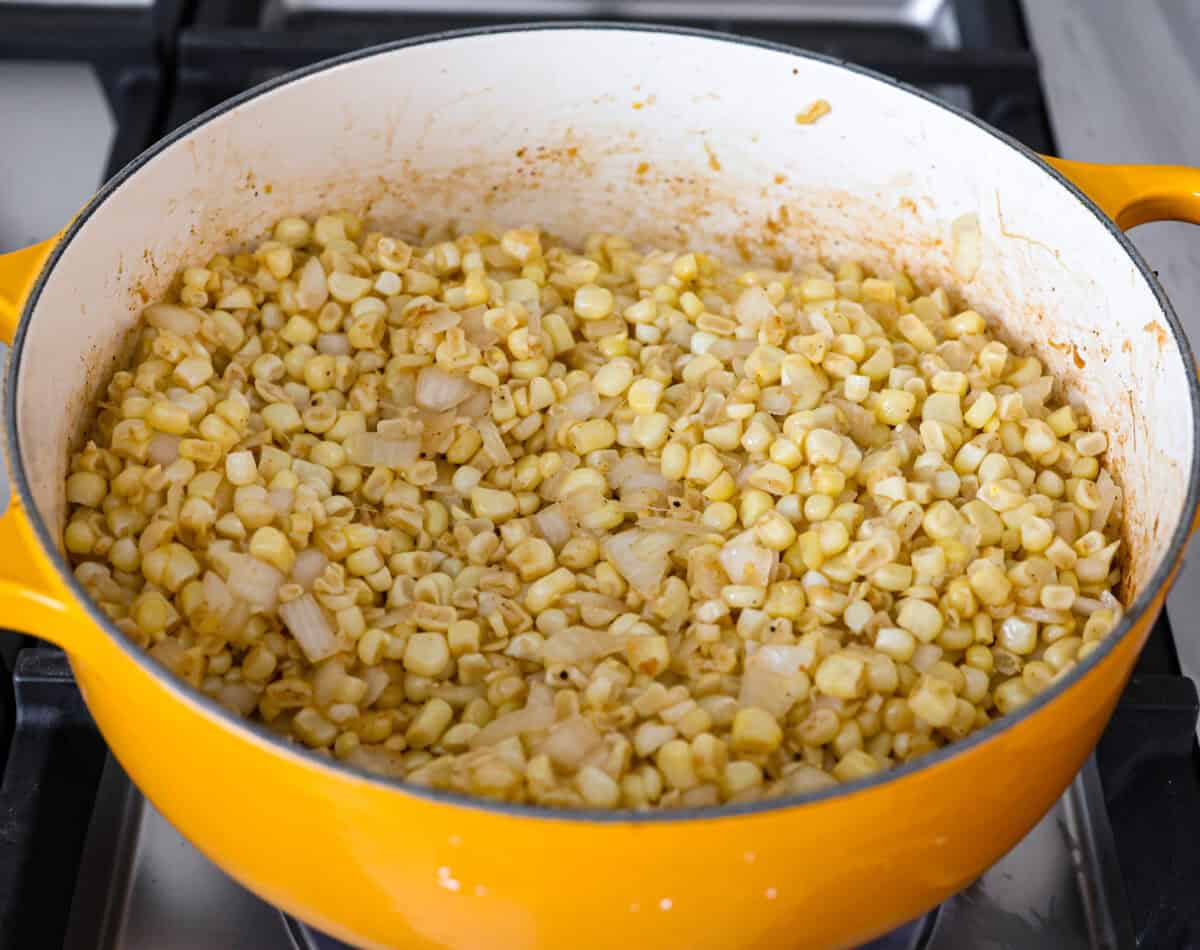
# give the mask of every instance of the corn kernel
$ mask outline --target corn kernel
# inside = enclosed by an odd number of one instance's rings
[[[733,721],[731,736],[731,745],[736,752],[744,754],[759,754],[772,752],[781,745],[783,737],[782,730],[774,717],[764,710],[756,707],[749,707],[739,710]]]

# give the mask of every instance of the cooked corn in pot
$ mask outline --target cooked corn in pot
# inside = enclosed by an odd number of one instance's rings
[[[861,267],[739,270],[697,251],[639,251],[621,236],[595,235],[576,251],[534,230],[468,234],[419,246],[365,229],[359,217],[338,211],[314,221],[284,218],[258,250],[184,269],[170,300],[146,308],[131,367],[114,375],[84,447],[71,459],[65,544],[81,583],[123,632],[164,666],[225,706],[327,755],[424,786],[547,806],[638,809],[743,802],[818,789],[907,762],[1022,706],[1084,658],[1118,622],[1120,490],[1102,464],[1107,438],[1056,393],[1040,362],[994,339],[979,312],[958,310],[944,288],[919,292],[905,275],[870,275]]]

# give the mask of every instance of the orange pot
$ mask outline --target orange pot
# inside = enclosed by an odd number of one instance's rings
[[[87,703],[116,757],[157,808],[210,858],[265,899],[350,942],[393,948],[824,947],[853,945],[907,920],[964,886],[1017,842],[1059,796],[1095,744],[1167,592],[1197,508],[1197,386],[1184,332],[1152,275],[1117,227],[1165,217],[1197,219],[1200,171],[1052,163],[925,94],[859,69],[780,47],[684,31],[585,25],[494,30],[434,37],[362,52],[270,82],[201,117],[140,157],[104,188],[57,240],[0,259],[0,336],[13,342],[4,422],[14,499],[0,523],[0,616],[5,624],[50,638],[67,649]],[[887,774],[818,794],[746,806],[649,815],[570,813],[488,804],[369,776],[280,741],[165,674],[88,603],[60,550],[67,454],[144,301],[162,292],[179,266],[258,235],[278,215],[349,206],[380,220],[537,223],[571,240],[604,228],[654,243],[702,245],[718,252],[851,258],[949,286],[1014,339],[1028,343],[1110,435],[1110,460],[1126,494],[1127,617],[1104,645],[1042,697],[967,739]],[[963,265],[951,221],[976,214],[982,239],[978,267]],[[819,97],[833,106],[816,124],[797,124],[794,116]]]

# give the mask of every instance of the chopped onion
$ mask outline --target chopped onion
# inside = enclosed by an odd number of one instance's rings
[[[224,617],[232,608],[234,604],[234,599],[228,587],[218,574],[213,571],[207,571],[204,576],[202,583],[205,604],[210,612],[218,617]]]
[[[148,324],[154,328],[186,337],[198,332],[201,325],[200,319],[195,312],[187,308],[171,304],[162,303],[149,306],[143,309],[142,314]]]
[[[480,387],[464,376],[449,373],[436,366],[423,366],[418,374],[414,401],[421,407],[438,412],[454,408],[478,391]]]
[[[764,411],[774,415],[786,415],[792,411],[793,401],[791,394],[781,386],[773,386],[762,390],[760,397],[760,403]]]
[[[484,318],[487,308],[480,306],[460,312],[460,325],[467,340],[480,348],[486,348],[495,344],[500,339],[499,335],[485,325]]]
[[[809,398],[793,405],[795,409],[806,410],[814,408],[820,400],[822,394],[828,383],[828,379],[824,371],[816,367],[802,354],[790,354],[782,366],[782,384],[795,396],[807,392]]]
[[[235,595],[249,602],[252,607],[260,611],[269,611],[275,607],[279,589],[285,580],[282,573],[272,566],[250,555],[232,554],[227,556],[230,568],[228,584]]]
[[[325,555],[317,548],[305,548],[297,554],[292,571],[291,580],[310,591],[314,582],[326,569],[328,561]]]
[[[442,412],[436,412],[420,409],[415,409],[416,418],[422,434],[421,443],[422,450],[438,453],[445,451],[449,443],[439,447],[436,443],[452,434],[457,417],[457,410],[449,410]]]
[[[972,367],[975,357],[975,353],[958,340],[948,340],[938,346],[937,353],[947,364],[952,371],[959,372],[966,372]]]
[[[418,332],[427,333],[439,333],[458,325],[461,319],[458,313],[448,309],[438,309],[424,315],[421,319],[418,326]]]
[[[402,418],[383,419],[376,424],[376,434],[389,441],[398,441],[415,440],[421,433],[424,426],[410,418],[406,415]]]
[[[247,623],[251,616],[251,606],[247,601],[240,599],[235,599],[232,608],[224,615],[222,626],[224,634],[231,640],[245,646],[250,645],[242,642]]]
[[[720,555],[721,564],[732,583],[759,586],[764,586],[770,581],[772,573],[778,561],[779,554],[758,544],[753,531],[747,530],[738,535],[724,545]]]
[[[715,599],[720,597],[722,588],[726,585],[726,578],[718,557],[709,546],[697,546],[688,551],[688,567],[687,580],[689,588],[697,599]]]
[[[367,689],[361,701],[361,708],[368,708],[375,702],[390,683],[390,675],[384,670],[378,667],[368,667],[362,675],[367,684]]]
[[[491,396],[486,390],[481,389],[457,407],[457,413],[460,418],[476,419],[487,413],[491,406]]]
[[[760,287],[755,286],[746,288],[738,298],[734,305],[734,314],[740,324],[757,329],[763,321],[775,315],[776,311],[764,289]]]
[[[179,444],[181,440],[180,436],[163,433],[157,433],[149,442],[147,452],[149,460],[155,465],[168,466],[179,458]]]
[[[782,645],[771,644],[762,647],[746,660],[738,701],[744,706],[755,706],[763,709],[777,718],[785,716],[793,704],[807,692],[808,680],[803,674],[815,666],[815,649],[810,645]]]
[[[571,528],[562,506],[555,504],[541,509],[533,515],[533,520],[537,529],[545,541],[557,551],[569,540],[571,533]]]
[[[1035,606],[1028,606],[1018,609],[1018,616],[1024,619],[1040,623],[1055,624],[1064,624],[1071,620],[1071,615],[1069,611],[1049,609]]]
[[[555,764],[564,769],[573,771],[579,768],[584,759],[601,747],[603,740],[595,728],[588,720],[578,715],[555,724],[538,751],[547,755]]]
[[[667,342],[676,344],[682,349],[686,351],[690,351],[691,341],[696,330],[693,324],[688,321],[679,321],[672,324],[667,332]]]
[[[472,739],[471,744],[475,747],[495,745],[505,739],[525,733],[548,729],[554,722],[555,717],[553,705],[528,705],[522,709],[498,717],[487,725]]]
[[[607,538],[604,542],[605,554],[628,583],[648,598],[656,593],[666,574],[670,564],[670,553],[678,542],[678,536],[664,531],[645,531],[635,528]]]
[[[573,665],[594,660],[620,651],[624,644],[624,639],[615,636],[607,631],[597,630],[581,626],[572,626],[551,635],[544,644],[543,658],[546,663],[557,663]]]
[[[804,312],[815,333],[819,334],[829,339],[831,339],[837,335],[836,331],[826,315],[822,310],[815,308]]]
[[[351,348],[347,335],[339,333],[323,333],[318,336],[317,345],[318,353],[337,356],[351,354]]]
[[[626,603],[621,599],[596,592],[577,590],[564,595],[561,599],[563,603],[576,606],[582,609],[593,608],[613,610],[617,613],[625,613],[628,608]]]
[[[388,389],[389,403],[393,411],[411,407],[415,399],[416,373],[411,370],[407,370],[393,374],[389,373],[391,377],[391,384]]]
[[[311,594],[305,593],[301,597],[279,606],[279,615],[290,632],[297,641],[310,663],[316,663],[338,653],[338,645],[334,632],[328,620],[315,599]]]
[[[838,406],[844,414],[851,438],[860,446],[872,446],[877,444],[879,428],[876,418],[873,413],[849,401],[839,401]]]
[[[571,491],[561,502],[564,511],[569,518],[577,522],[603,507],[606,501],[604,494],[593,486],[584,486]]]
[[[1098,507],[1092,512],[1091,530],[1103,530],[1107,523],[1116,503],[1118,490],[1115,483],[1107,469],[1101,469],[1096,481],[1099,499]]]
[[[801,671],[810,671],[816,664],[816,649],[812,643],[792,644],[768,644],[759,648],[748,661],[747,666],[752,662],[755,666],[773,673],[792,674]]]
[[[268,492],[268,502],[277,514],[285,516],[291,512],[294,498],[293,493],[291,489],[280,487],[272,489]]]
[[[595,413],[600,404],[600,400],[589,383],[580,386],[571,392],[561,404],[567,416],[574,421],[582,421],[591,418]]]
[[[348,458],[353,464],[371,467],[402,467],[410,465],[417,460],[421,444],[415,440],[397,441],[385,438],[377,433],[360,432],[349,435],[343,443]]]
[[[980,265],[982,238],[978,216],[974,213],[968,213],[954,220],[951,226],[951,261],[956,274],[965,282],[973,279]]]
[[[484,449],[496,465],[501,466],[511,465],[513,460],[495,423],[489,418],[480,418],[477,423],[478,430],[481,436]]]
[[[726,401],[725,397],[721,393],[710,391],[703,396],[701,405],[696,412],[700,422],[706,425],[711,425],[721,418],[724,412]]]
[[[314,313],[322,307],[327,300],[329,295],[326,273],[318,257],[314,255],[309,258],[302,269],[299,278],[297,290],[297,299],[303,309]]]
[[[611,488],[625,493],[647,488],[664,491],[669,487],[669,483],[659,470],[652,466],[642,457],[631,452],[620,459],[608,470],[607,479]]]

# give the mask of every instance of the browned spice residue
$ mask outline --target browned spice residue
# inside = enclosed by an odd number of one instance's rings
[[[775,216],[768,215],[765,224],[766,230],[772,234],[776,234],[785,229],[790,223],[790,213],[787,206],[782,205],[778,208]]]
[[[1169,341],[1168,336],[1164,328],[1155,321],[1151,321],[1143,327],[1144,331],[1151,333],[1154,336],[1160,351],[1167,346]]]
[[[1077,368],[1082,369],[1086,367],[1086,362],[1082,356],[1077,346],[1072,345],[1072,352],[1073,360]]]
[[[638,164],[636,168],[636,172],[638,175],[642,175],[646,174],[649,170],[650,166],[648,162],[643,161]]]
[[[721,171],[722,167],[720,162],[716,154],[710,145],[706,142],[704,146],[708,157],[708,164],[710,168],[715,171]]]
[[[813,102],[803,111],[796,114],[794,122],[798,125],[807,125],[812,124],[831,112],[831,104],[826,100],[822,99],[818,99]]]

